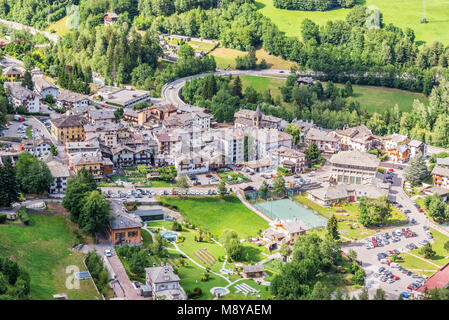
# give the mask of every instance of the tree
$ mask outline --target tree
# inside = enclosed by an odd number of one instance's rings
[[[194,57],[195,53],[194,49],[188,44],[186,43],[180,46],[178,50],[178,56],[183,59],[190,58]]]
[[[185,189],[190,187],[189,186],[189,185],[187,177],[185,174],[181,174],[183,175],[178,176],[176,183],[176,187]]]
[[[291,252],[290,248],[288,244],[284,242],[284,244],[283,242],[279,251],[281,254],[282,255],[285,257],[289,256]]]
[[[315,142],[312,142],[305,151],[306,159],[308,163],[309,167],[311,167],[322,162],[322,159],[321,152]]]
[[[231,95],[236,96],[240,98],[244,97],[243,96],[242,91],[242,85],[241,80],[239,76],[237,76],[234,81],[233,84],[232,88]]]
[[[233,230],[227,229],[225,230],[224,230],[220,238],[223,245],[226,250],[227,253],[230,258],[236,261],[239,261],[242,257],[242,246],[239,240],[238,234]]]
[[[48,191],[53,180],[51,173],[46,163],[40,160],[36,159],[33,155],[28,152],[24,152],[19,155],[18,160],[16,164],[17,176],[17,180],[21,191],[28,194],[39,194]]]
[[[4,165],[0,167],[0,181],[3,183],[0,183],[0,206],[5,207],[10,207],[12,203],[13,203],[19,200],[19,186],[16,177],[16,169],[13,167],[11,159],[9,157],[4,161]]]
[[[24,73],[22,81],[22,86],[27,88],[32,91],[33,89],[34,91],[34,85],[32,79],[31,73],[28,70]]]
[[[369,300],[369,295],[368,290],[365,286],[364,288],[363,286],[362,291],[359,296],[359,300]]]
[[[338,230],[338,223],[337,219],[333,213],[328,222],[327,226],[328,236],[335,240],[339,240],[340,238],[340,236]]]
[[[226,195],[227,191],[226,184],[224,180],[222,179],[221,178],[220,182],[219,182],[217,187],[219,196],[222,197]]]
[[[420,249],[420,253],[427,259],[431,259],[435,257],[436,253],[432,248],[432,245],[429,243],[428,243]]]
[[[443,223],[449,220],[449,208],[439,195],[434,195],[430,196],[427,196],[424,200],[424,205],[428,210],[429,216],[436,221],[440,223]]]
[[[299,127],[291,123],[287,125],[285,129],[285,132],[293,136],[293,141],[296,146],[300,141],[300,136],[301,132]]]
[[[50,148],[50,152],[51,152],[53,156],[57,156],[58,154],[58,150],[56,146],[55,145],[51,145]]]
[[[353,95],[353,90],[352,83],[349,81],[348,80],[345,84],[344,89],[346,96],[350,97],[351,96]]]
[[[143,249],[142,249],[137,252],[134,252],[131,256],[131,258],[129,263],[130,271],[137,275],[144,274],[145,272],[145,268],[147,265],[147,250]]]
[[[428,171],[425,159],[422,153],[420,151],[416,156],[412,158],[407,166],[404,171],[404,177],[414,185],[417,185],[426,179],[429,175],[429,171]]]
[[[385,195],[376,199],[371,199],[364,197],[360,197],[359,200],[358,207],[359,211],[358,222],[365,226],[379,225],[386,222],[390,218],[392,214],[392,210],[391,205],[389,200]]]
[[[151,253],[161,258],[166,257],[167,253],[167,250],[164,243],[164,238],[158,233],[156,233],[154,237],[152,245],[150,247]]]
[[[378,288],[375,293],[374,298],[374,300],[386,300],[386,295],[385,291],[380,288]]]
[[[313,288],[313,290],[311,294],[311,299],[316,300],[330,300],[330,294],[328,288],[320,281],[318,281]]]
[[[353,277],[353,280],[355,284],[362,285],[364,284],[365,280],[366,273],[365,272],[363,269],[364,268],[359,268],[355,273]]]
[[[260,198],[265,199],[266,199],[268,191],[268,186],[265,180],[264,180],[258,190],[258,194]]]
[[[444,244],[444,249],[449,252],[449,241],[446,241]]]
[[[285,196],[286,192],[285,181],[282,175],[279,174],[275,176],[275,177],[273,180],[273,191],[279,196]]]
[[[89,233],[93,235],[104,228],[109,220],[109,215],[110,207],[109,203],[104,195],[97,190],[93,190],[85,198],[83,208],[82,206],[78,222],[79,226],[83,229],[84,232]]]

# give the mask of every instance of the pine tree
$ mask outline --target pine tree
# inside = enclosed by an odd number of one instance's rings
[[[416,156],[411,159],[407,167],[405,168],[404,173],[404,177],[414,185],[417,185],[423,181],[429,176],[429,172],[426,165],[425,159],[422,153],[420,151]]]
[[[334,216],[336,215],[332,215],[330,219],[328,221],[327,228],[328,234],[331,239],[338,240],[340,239],[340,236],[338,230],[338,222],[336,217]]]
[[[305,151],[306,158],[309,166],[310,167],[313,165],[317,164],[320,162],[321,162],[322,157],[321,156],[321,152],[315,142],[312,142],[309,146]]]
[[[16,172],[14,167],[13,167],[11,159],[7,158],[4,163],[4,166],[0,167],[0,181],[3,181],[0,185],[0,206],[5,207],[10,207],[12,203],[13,203],[19,200],[19,189],[16,177]]]
[[[237,76],[234,81],[234,82],[231,93],[234,97],[235,96],[242,98],[242,84],[239,76]]]

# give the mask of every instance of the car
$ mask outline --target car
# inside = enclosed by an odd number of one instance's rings
[[[412,278],[421,278],[421,276],[416,274],[412,274]]]
[[[408,298],[412,295],[410,293],[406,292],[401,292],[401,294],[400,295],[404,298]]]
[[[412,212],[408,209],[404,210],[404,213],[408,213]]]
[[[395,249],[393,250],[392,251],[396,254],[400,254],[399,250]]]
[[[407,289],[412,290],[414,290],[414,287],[410,285],[409,286],[408,284]]]
[[[111,250],[107,249],[106,251],[105,249],[105,256],[108,257],[112,257],[112,253]]]
[[[424,231],[428,231],[428,227],[427,226],[423,226],[423,229]]]
[[[384,271],[385,269],[386,271],[385,267],[381,267],[383,266],[379,267],[378,272],[380,273]]]
[[[284,73],[284,71],[282,70],[280,70],[279,73]]]
[[[384,259],[386,257],[385,254],[381,253],[379,253],[377,254],[378,260]]]
[[[429,242],[426,240],[421,240],[417,243],[423,246],[427,245]]]
[[[413,273],[410,271],[408,271],[407,274],[409,276],[411,276]]]

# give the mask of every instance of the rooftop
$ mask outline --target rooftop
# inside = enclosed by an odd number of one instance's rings
[[[341,151],[331,157],[329,161],[334,165],[336,164],[339,165],[351,166],[362,167],[376,168],[380,165],[380,160],[374,155],[359,151],[355,150],[349,151]]]

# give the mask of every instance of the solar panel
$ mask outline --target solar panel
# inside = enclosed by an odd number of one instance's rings
[[[76,279],[80,280],[92,278],[91,277],[89,272],[79,272],[75,274]]]

